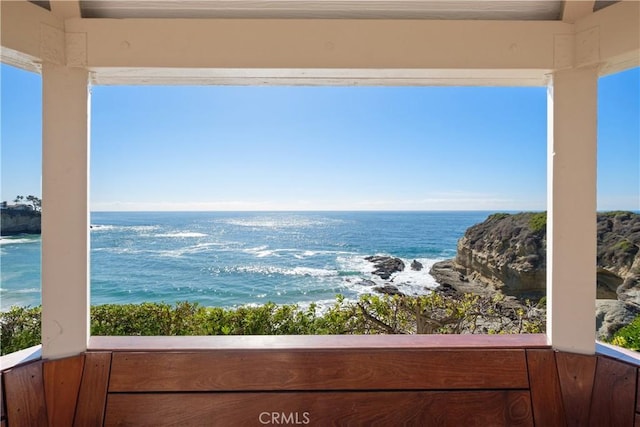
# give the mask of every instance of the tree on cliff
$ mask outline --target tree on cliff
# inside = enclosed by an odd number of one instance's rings
[[[14,203],[24,205],[26,200],[27,204],[27,205],[31,206],[32,209],[37,212],[41,212],[42,206],[42,200],[34,195],[30,195],[26,196],[19,195],[14,199]]]
[[[41,211],[42,203],[41,199],[37,197],[32,195],[27,195],[26,199],[32,206],[34,210],[39,212]]]

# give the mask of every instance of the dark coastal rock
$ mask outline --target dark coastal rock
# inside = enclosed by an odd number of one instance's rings
[[[635,306],[640,306],[640,274],[632,273],[626,277],[623,282],[622,285],[617,288],[617,296],[620,301],[628,302],[637,305]]]
[[[380,293],[390,295],[399,295],[403,296],[404,295],[396,286],[389,284],[385,284],[383,285],[374,287],[373,290]]]
[[[24,234],[41,234],[41,212],[27,208],[23,209],[3,208],[0,211],[0,235],[4,236],[9,235]]]
[[[399,272],[404,270],[405,266],[404,262],[398,258],[387,256],[369,256],[364,259],[373,263],[375,269],[372,273],[384,280],[388,280],[393,273]]]
[[[596,298],[599,299],[617,299],[617,290],[623,282],[623,279],[616,274],[601,268],[597,268],[597,285],[596,289],[597,293]]]
[[[412,271],[421,271],[423,268],[423,264],[416,260],[413,260],[410,266]]]
[[[455,293],[461,294],[470,293],[477,295],[490,295],[498,291],[497,289],[481,281],[471,279],[462,272],[453,260],[445,260],[434,264],[429,272],[440,286],[441,290],[448,294]]]
[[[367,279],[363,279],[357,282],[358,285],[367,286],[374,287],[372,286],[377,286],[377,282],[376,284],[374,281]]]
[[[634,304],[624,302],[615,300],[596,300],[596,323],[597,339],[609,340],[619,329],[633,321],[636,316],[640,315],[640,307]]]

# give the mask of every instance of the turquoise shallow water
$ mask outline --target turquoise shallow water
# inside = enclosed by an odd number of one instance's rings
[[[371,289],[359,282],[371,278],[372,265],[363,258],[376,253],[401,257],[407,265],[416,258],[426,267],[420,272],[405,270],[392,279],[405,294],[426,293],[435,283],[427,271],[434,262],[455,256],[456,242],[468,227],[485,219],[492,212],[145,212],[93,212],[91,218],[91,300],[93,304],[118,303],[196,301],[209,306],[233,306],[268,302],[306,304],[313,302],[322,304],[332,301],[339,292],[350,299]],[[40,303],[40,236],[16,236],[0,240],[1,270],[1,309],[5,310],[12,305],[36,305]]]

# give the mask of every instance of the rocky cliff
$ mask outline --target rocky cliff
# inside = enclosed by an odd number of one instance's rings
[[[501,214],[491,215],[487,220],[468,229],[458,243],[455,263],[459,271],[474,280],[484,282],[509,294],[545,290],[546,264],[546,223],[544,214],[522,213],[517,215]]]
[[[598,271],[598,298],[609,299],[633,300],[640,305],[640,215],[628,212],[612,212],[598,215],[597,233],[598,237],[597,263]]]
[[[500,291],[510,296],[535,298],[543,296],[546,288],[546,215],[542,213],[522,213],[514,215],[504,214],[493,214],[483,222],[469,228],[458,242],[456,259],[434,264],[431,272],[437,282],[461,291],[478,293]],[[601,336],[608,336],[623,324],[627,323],[640,312],[640,215],[630,212],[609,212],[597,214],[597,322]]]
[[[41,213],[33,210],[21,209],[15,209],[8,208],[0,210],[0,235],[12,235],[24,233],[37,234],[41,233]]]

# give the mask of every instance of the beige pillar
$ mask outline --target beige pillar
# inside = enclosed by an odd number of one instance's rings
[[[596,245],[596,150],[597,128],[597,70],[593,68],[554,72],[549,86],[548,103],[548,131],[547,194],[548,199],[547,242],[547,286],[548,308],[547,332],[550,343],[557,350],[593,355],[595,351]]]
[[[57,358],[76,354],[86,350],[89,334],[89,226],[88,191],[89,139],[89,91],[87,70],[44,63],[42,69],[43,97],[43,131],[42,184],[43,188],[42,249],[42,358]]]

